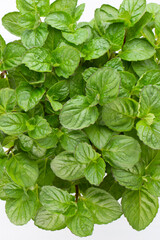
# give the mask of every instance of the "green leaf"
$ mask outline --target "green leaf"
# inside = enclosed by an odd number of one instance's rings
[[[62,179],[72,181],[79,179],[83,177],[84,177],[84,170],[86,167],[86,165],[84,164],[79,163],[74,157],[72,153],[67,152],[63,152],[59,154],[52,160],[51,165],[51,167],[53,171],[56,175],[57,176]]]
[[[124,67],[122,61],[119,57],[115,57],[117,58],[112,58],[111,60],[107,61],[107,63],[103,66],[108,67],[118,70],[116,71],[124,71]]]
[[[153,29],[147,26],[145,28],[144,26],[142,33],[143,35],[154,48],[155,46],[155,36],[152,30]]]
[[[86,69],[85,70],[82,74],[83,75],[83,79],[87,82],[88,80],[91,76],[93,74],[99,69],[95,67],[91,67]]]
[[[112,129],[112,130],[121,132],[122,131],[129,131],[133,128],[135,116],[136,118],[138,111],[138,103],[132,99],[128,98],[118,98],[105,105],[102,110],[102,118],[106,126],[107,126]]]
[[[1,59],[3,54],[4,48],[5,50],[6,45],[5,41],[1,35],[0,36],[0,61]],[[1,78],[1,80],[2,80],[2,79]]]
[[[57,134],[56,136],[57,131],[53,129],[52,132],[53,133],[50,133],[47,137],[40,139],[36,140],[37,144],[41,147],[46,149],[50,149],[51,148],[56,147],[57,143],[58,143],[58,139]]]
[[[119,50],[122,46],[124,41],[125,33],[125,28],[123,23],[114,23],[110,25],[107,29],[105,35],[105,37],[109,42],[111,46],[113,51],[115,51]]]
[[[91,107],[88,102],[86,97],[84,96],[78,96],[70,100],[64,105],[60,114],[60,121],[63,127],[64,127],[68,129],[74,129],[72,130],[82,129],[89,126],[89,125],[94,124],[98,117],[98,111],[96,107]]]
[[[3,52],[2,59],[2,63],[1,68],[4,70],[8,70],[13,68],[16,67],[22,63],[22,59],[24,54],[25,54],[26,50],[20,43],[16,42],[11,42],[6,45],[6,47]]]
[[[122,4],[120,6],[119,12],[121,16],[127,12],[129,16],[129,19],[131,23],[131,25],[134,25],[141,17],[144,13],[146,8],[146,0],[123,0]]]
[[[79,45],[85,42],[86,42],[86,41],[88,38],[88,30],[85,28],[78,28],[80,29],[76,29],[75,32],[71,33],[63,32],[62,35],[67,41],[76,45]]]
[[[59,30],[70,32],[72,29],[73,20],[69,14],[65,12],[61,11],[57,11],[59,12],[55,12],[51,13],[46,17],[45,22],[50,25],[54,28],[58,29]]]
[[[151,70],[156,70],[160,69],[158,65],[156,63],[153,58],[143,61],[140,61],[134,62],[133,61],[132,66],[137,75],[140,77],[147,72],[149,72]],[[150,77],[151,78],[153,76],[154,72],[153,71]]]
[[[95,223],[98,224],[107,224],[117,219],[122,215],[122,211],[120,206],[118,202],[108,193],[105,191],[101,189],[95,188],[92,187],[87,190],[85,194],[85,203],[92,213],[94,220]]]
[[[75,13],[76,6],[77,4],[77,0],[57,0],[53,2],[50,7],[50,11],[53,12],[62,11],[72,15]]]
[[[48,50],[44,48],[33,48],[29,50],[28,50],[24,56],[22,62],[31,70],[39,72],[51,72],[51,58],[50,54]]]
[[[138,141],[131,137],[123,135],[118,135],[112,137],[109,143],[108,143],[103,151],[103,156],[107,162],[109,162],[110,165],[114,167],[125,168],[130,168],[134,166],[139,160],[140,159],[141,149],[139,144]]]
[[[47,38],[48,34],[47,24],[43,23],[41,23],[38,27],[33,29],[34,30],[28,30],[24,31],[21,38],[22,38],[22,42],[24,46],[28,49],[35,47],[42,47],[44,44]]]
[[[0,113],[10,112],[11,111],[15,108],[16,102],[15,90],[7,88],[3,88],[5,89],[1,89],[0,92]]]
[[[37,0],[39,1],[31,0],[16,0],[17,8],[22,14],[25,13],[32,12],[32,14],[39,13],[41,17],[42,16],[46,16],[48,13],[50,9],[49,4],[49,0]]]
[[[146,120],[146,119],[141,120],[136,124],[137,134],[139,137],[141,141],[142,141],[148,146],[154,149],[160,149],[160,144],[159,140],[160,136],[160,120],[154,120],[153,122],[154,117],[151,116],[151,118],[148,123]],[[151,125],[149,124],[152,123]]]
[[[37,180],[37,184],[42,187],[43,186],[55,185],[53,183],[56,177],[52,170],[51,171],[50,164],[50,160],[47,158],[46,157],[44,161],[44,158],[42,158],[41,162],[40,160],[38,164],[39,170],[39,176]]]
[[[160,5],[156,3],[151,3],[147,4],[146,8],[147,12],[148,12],[152,13],[154,18],[155,18],[155,14],[160,10]]]
[[[63,80],[61,81],[60,81],[54,84],[47,92],[47,96],[53,100],[62,101],[69,95],[69,89],[68,82],[67,80]]]
[[[133,39],[133,40],[126,42],[121,53],[119,55],[123,60],[130,61],[140,61],[148,59],[152,57],[156,52],[154,48],[151,45],[146,39]]]
[[[121,185],[126,187],[124,188],[128,188],[133,190],[137,190],[141,188],[143,183],[143,177],[142,179],[143,172],[140,167],[139,167],[137,163],[133,168],[128,169],[124,169],[112,168],[112,172],[115,179]]]
[[[75,157],[78,162],[83,164],[87,164],[91,162],[91,161],[96,162],[97,160],[100,156],[100,154],[99,154],[93,149],[91,145],[85,142],[81,142],[83,143],[79,143],[76,148],[75,153]]]
[[[89,210],[85,205],[84,203],[80,201],[77,205],[78,205],[78,209],[76,214],[72,217],[71,218],[67,218],[66,221],[67,226],[71,231],[74,234],[78,236],[83,237],[91,235],[93,231],[94,225],[94,224],[91,212]]]
[[[160,36],[160,15],[159,11],[158,11],[155,16],[155,32],[159,40]]]
[[[90,162],[86,169],[84,171],[84,175],[87,180],[92,184],[97,186],[102,182],[105,175],[105,169],[106,165],[103,159],[102,158],[98,158],[96,161]]]
[[[26,155],[22,153],[19,153],[15,155],[11,157],[11,158],[7,163],[7,172],[8,174],[15,183],[23,187],[30,187],[34,185],[38,177],[38,166],[36,162],[30,160]]]
[[[60,230],[66,227],[65,221],[65,217],[61,214],[55,213],[51,213],[48,211],[43,207],[41,207],[38,211],[36,215],[34,224],[38,227],[47,230],[52,230],[50,231]]]
[[[77,6],[74,14],[74,18],[77,22],[79,20],[83,13],[85,8],[85,3],[83,3],[78,6]]]
[[[42,88],[35,88],[26,83],[22,83],[16,90],[17,101],[19,106],[25,111],[27,112],[29,110],[35,107],[39,102],[43,96],[45,92],[46,91]]]
[[[85,56],[84,58],[85,60],[89,60],[96,59],[102,56],[110,49],[110,45],[108,41],[106,39],[102,38],[94,38],[96,39],[92,39],[89,43],[84,44],[83,49],[82,47],[82,52]]]
[[[95,101],[96,104],[96,100],[94,99],[97,99],[97,103],[98,101],[100,105],[103,105],[117,96],[118,96],[120,81],[120,76],[117,70],[105,67],[98,70],[94,73],[91,76],[87,81],[86,88],[86,94],[89,101],[91,103]]]
[[[28,13],[22,14],[20,15],[18,19],[18,22],[21,27],[25,28],[24,32],[27,29],[33,29],[37,27],[40,23],[40,18],[38,14],[35,14],[27,12]]]
[[[37,198],[35,193],[31,191],[28,191],[28,192],[18,199],[9,199],[6,201],[5,210],[6,208],[6,213],[9,219],[13,224],[18,225],[23,225],[29,222],[34,215],[36,210],[37,204]]]
[[[26,135],[22,134],[23,135],[19,135],[19,137],[18,137],[20,142],[20,146],[22,150],[28,152],[29,150],[30,152],[33,147],[33,143],[34,143],[32,139],[33,138],[31,138]]]
[[[57,188],[54,186],[43,186],[40,193],[40,201],[42,205],[43,205],[45,209],[52,213],[65,213],[68,209],[71,206],[69,205],[74,205],[74,206],[76,209],[76,205],[73,201],[74,197],[71,195],[66,191],[59,189],[61,188]]]
[[[160,70],[156,69],[158,70],[150,70],[143,74],[139,80],[138,81],[136,87],[138,87],[138,89],[142,89],[145,86],[149,85],[153,85],[159,88],[160,90]]]
[[[144,189],[137,191],[133,191],[129,190],[125,192],[122,198],[122,206],[124,214],[131,226],[138,231],[142,230],[148,226],[153,220],[157,213],[158,209],[158,198],[153,196],[148,192],[145,190]]]
[[[121,81],[119,93],[119,97],[131,97],[132,93],[132,90],[135,85],[137,81],[136,77],[133,74],[126,71],[121,71],[123,72],[120,72]]]
[[[138,117],[141,118],[145,117],[146,116],[151,113],[155,116],[159,116],[160,106],[160,91],[157,87],[150,85],[149,86],[145,86],[142,90],[140,97],[139,104],[139,112]]]
[[[50,51],[52,51],[61,43],[62,39],[62,36],[61,31],[58,30],[53,28],[50,26],[48,26],[48,31],[49,33],[46,41],[45,42],[44,46],[42,46]]]
[[[22,113],[18,113],[19,112],[15,113],[7,113],[0,116],[0,130],[1,130],[5,133],[9,135],[17,135],[23,133],[27,130],[26,123],[26,119],[27,121],[26,115]]]
[[[78,51],[74,48],[70,46],[63,46],[56,48],[52,53],[52,59],[54,68],[55,66],[55,71],[58,76],[61,77],[67,78],[74,73],[74,72],[78,66],[80,61],[80,56]]]
[[[21,16],[19,12],[9,12],[11,13],[7,13],[2,19],[2,25],[11,33],[17,36],[21,36],[24,31],[26,30],[26,27],[23,27],[19,22],[19,17]]]
[[[14,199],[21,198],[24,193],[24,191],[21,187],[16,184],[12,182],[10,183],[9,183],[4,186],[4,190],[7,197],[8,198],[12,198]]]
[[[104,126],[102,126],[95,124],[85,129],[85,131],[90,140],[94,145],[97,148],[101,150],[102,149],[103,149],[110,140],[110,139],[114,133],[106,127]]]
[[[84,133],[80,130],[75,131],[64,129],[63,130],[63,134],[60,138],[60,142],[62,147],[63,147],[63,149],[70,152],[74,152],[76,148],[77,145],[81,142],[85,142],[89,143],[89,140],[85,134],[86,133]]]
[[[52,130],[49,124],[46,120],[46,119],[43,118],[37,115],[38,116],[36,116],[28,121],[27,123],[28,131],[29,136],[34,139],[39,139],[44,138],[49,134],[53,131]]]

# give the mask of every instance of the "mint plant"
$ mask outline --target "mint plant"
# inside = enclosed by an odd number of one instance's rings
[[[49,0],[16,0],[18,11],[6,14],[2,19],[3,26],[11,33],[19,37],[19,40],[6,44],[4,38],[0,36],[0,144],[0,199],[6,200],[6,213],[11,222],[17,225],[23,225],[32,219],[37,227],[47,230],[58,230],[68,227],[73,234],[82,237],[91,235],[95,224],[107,224],[119,218],[124,214],[131,226],[138,231],[144,229],[152,222],[158,210],[158,197],[160,197],[160,5],[152,3],[147,5],[145,0],[124,0],[120,6],[119,10],[109,5],[105,4],[95,11],[94,19],[89,22],[78,22],[84,10],[85,4],[77,5],[77,0],[56,0],[50,5]]]

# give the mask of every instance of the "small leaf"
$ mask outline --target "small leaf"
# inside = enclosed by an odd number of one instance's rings
[[[5,89],[1,89],[0,92],[0,113],[2,113],[9,112],[13,110],[16,104],[16,101],[15,90],[7,88],[3,88]]]
[[[88,30],[84,28],[77,28],[79,29],[75,30],[75,32],[71,33],[63,32],[62,35],[67,41],[76,45],[79,45],[85,42],[88,38]]]
[[[77,22],[79,20],[84,11],[85,7],[85,3],[83,3],[78,6],[77,7],[74,14],[74,18]]]
[[[50,7],[50,11],[53,12],[62,11],[72,15],[73,13],[74,15],[77,3],[77,0],[57,0],[53,2]]]

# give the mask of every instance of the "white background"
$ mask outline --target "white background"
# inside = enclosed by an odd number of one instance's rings
[[[152,239],[156,240],[160,240],[160,210],[159,212],[154,220],[147,229],[140,232],[133,230],[129,225],[127,221],[123,216],[118,220],[107,225],[96,225],[92,236],[83,239],[90,240],[148,240]],[[53,232],[41,230],[34,226],[33,222],[31,220],[26,226],[15,226],[10,223],[5,213],[5,202],[0,201],[0,239],[3,240],[64,240],[75,240],[82,239],[71,234],[71,232],[67,229],[59,231]],[[85,2],[86,6],[85,11],[80,21],[89,21],[93,18],[95,9],[103,4],[110,4],[118,8],[122,0],[79,0],[78,3],[80,4]],[[7,13],[16,10],[16,0],[0,0],[0,19]],[[7,42],[14,41],[12,40],[18,39],[13,35],[12,35],[5,30],[0,21],[0,33]],[[151,3],[152,2],[160,4],[160,0],[148,0],[147,3]]]

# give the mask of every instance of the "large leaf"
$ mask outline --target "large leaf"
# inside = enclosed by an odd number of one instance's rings
[[[105,126],[101,126],[99,125],[95,124],[85,129],[85,131],[90,140],[95,146],[96,147],[101,150],[102,149],[104,148],[109,141],[110,139],[114,133],[106,127]]]
[[[69,31],[69,33],[72,29],[73,20],[72,19],[70,15],[65,12],[59,11],[57,12],[50,13],[47,17],[46,16],[45,22],[50,25],[54,28],[55,28],[59,30],[65,31]]]
[[[51,72],[51,58],[50,54],[48,50],[44,48],[33,48],[29,50],[28,50],[24,56],[23,59],[23,63],[31,70],[39,72]]]
[[[99,158],[95,161],[91,161],[85,170],[84,173],[85,178],[92,184],[97,186],[102,182],[105,175],[105,169],[106,165],[103,159],[101,158]]]
[[[35,219],[34,224],[38,227],[47,230],[55,231],[56,230],[60,230],[66,227],[65,221],[65,217],[61,214],[55,213],[51,213],[48,211],[43,207],[41,207],[37,213]]]
[[[53,2],[50,7],[50,11],[53,12],[62,11],[72,15],[73,14],[75,13],[75,9],[77,4],[77,0],[57,0]]]
[[[140,159],[141,149],[139,144],[138,141],[131,137],[122,135],[116,135],[118,136],[113,136],[109,142],[104,149],[103,154],[104,157],[106,161],[107,161],[113,166],[123,168],[130,168],[134,166],[139,160]]]
[[[154,48],[151,45],[146,39],[133,39],[133,40],[126,42],[124,46],[123,47],[122,51],[119,55],[123,60],[130,61],[140,61],[148,59],[152,57],[156,52]]]
[[[63,76],[61,77],[67,78],[74,73],[75,69],[78,67],[80,60],[80,55],[78,51],[74,48],[70,46],[63,46],[57,48],[52,52],[52,56],[53,66],[55,66],[55,71],[56,73],[59,77]]]
[[[27,110],[31,109],[37,105],[40,100],[43,96],[45,92],[46,91],[42,88],[35,88],[26,83],[22,83],[16,90],[16,92],[18,104],[24,111],[29,111]]]
[[[70,100],[64,105],[60,114],[60,121],[62,125],[63,126],[68,129],[72,129],[74,130],[78,129],[82,129],[89,126],[89,125],[94,124],[98,117],[98,111],[96,107],[92,107],[88,102],[86,97],[84,96],[78,96]]]
[[[120,206],[118,202],[108,193],[105,191],[101,189],[95,188],[92,187],[87,190],[84,197],[85,197],[85,203],[92,213],[94,220],[95,223],[98,224],[107,224],[117,219],[122,215],[122,211]]]
[[[68,82],[67,80],[64,80],[60,81],[54,84],[47,92],[47,96],[53,100],[63,101],[68,95],[69,93],[69,89]]]
[[[145,71],[147,72],[143,74],[139,80],[138,79],[137,86],[135,86],[139,89],[141,89],[145,86],[150,85],[154,85],[159,88],[160,88],[160,70],[157,69],[156,71],[156,69],[154,70]],[[151,68],[151,66],[150,61],[149,63],[148,63]]]
[[[30,160],[26,155],[22,153],[19,153],[15,155],[7,162],[7,172],[8,174],[15,183],[23,187],[27,187],[34,186],[35,183],[38,177],[38,166],[35,162]]]
[[[84,175],[84,170],[86,167],[86,165],[84,164],[79,163],[75,158],[72,153],[66,152],[62,152],[53,159],[51,163],[51,167],[53,171],[58,177],[62,179],[71,181],[76,180],[83,177]]]
[[[30,221],[32,217],[34,217],[37,206],[37,197],[35,193],[31,191],[28,191],[28,192],[18,199],[9,199],[6,201],[5,210],[6,208],[6,213],[9,219],[13,224],[18,225],[23,225]]]
[[[85,56],[84,60],[89,60],[96,59],[102,56],[110,49],[110,45],[108,41],[106,39],[102,38],[94,38],[96,39],[92,39],[89,43],[84,44],[82,51],[82,52]]]
[[[148,226],[153,220],[157,213],[158,209],[158,198],[153,196],[148,192],[145,190],[144,189],[137,191],[133,191],[129,190],[125,192],[122,198],[122,206],[124,214],[131,226],[135,229],[139,231],[142,230]]]
[[[16,42],[11,42],[6,45],[6,47],[3,52],[2,59],[2,64],[1,66],[2,70],[8,70],[17,66],[21,64],[22,62],[23,55],[25,54],[26,50],[20,43]]]
[[[73,201],[74,197],[70,195],[67,191],[62,190],[59,188],[54,187],[56,186],[43,186],[40,193],[40,200],[41,204],[45,207],[45,209],[52,213],[56,212],[57,213],[65,213],[72,204],[76,209],[76,205]]]
[[[19,12],[9,12],[11,13],[7,13],[2,19],[2,23],[5,28],[11,33],[17,36],[21,36],[22,34],[26,29],[25,27],[21,26],[21,25],[18,20],[19,20],[20,14]]]
[[[86,88],[86,94],[88,99],[91,103],[97,100],[97,103],[98,101],[100,105],[103,105],[117,96],[119,91],[120,77],[119,73],[115,70],[110,68],[105,67],[100,69],[93,74],[91,76],[87,81]]]
[[[137,75],[140,77],[147,72],[151,70],[160,70],[160,68],[154,60],[153,58],[147,60],[134,62],[133,61],[132,66]],[[150,77],[152,78],[152,77],[156,72],[157,71],[153,72],[152,73]]]
[[[22,37],[22,42],[24,46],[28,49],[35,47],[42,47],[44,44],[46,40],[48,35],[47,24],[43,23],[41,23],[38,27],[33,29],[34,30],[27,30],[23,32]]]
[[[36,139],[40,139],[45,137],[52,132],[52,130],[49,124],[46,119],[43,118],[37,115],[36,114],[35,118],[30,119],[27,123],[28,131],[29,131],[28,133],[30,137]]]
[[[89,210],[85,205],[83,202],[79,201],[78,204],[78,209],[76,214],[72,217],[66,219],[66,223],[68,228],[70,229],[72,233],[78,236],[83,237],[91,235],[93,231],[94,225],[94,224],[91,212]]]
[[[141,141],[142,141],[148,146],[154,149],[160,149],[160,140],[159,142],[160,134],[160,120],[154,120],[154,115],[150,115],[149,118],[150,119],[144,119],[139,121],[136,125],[137,133]]]
[[[145,11],[146,5],[146,0],[123,0],[122,4],[120,6],[119,12],[123,17],[123,13],[125,16],[126,12],[127,12],[129,16],[129,19],[131,23],[131,25],[134,25],[141,17],[143,15]]]
[[[76,30],[74,31],[76,32],[71,33],[63,32],[62,35],[67,41],[76,45],[79,45],[85,42],[88,38],[88,30],[85,28],[80,28]]]
[[[102,112],[102,118],[103,120],[106,125],[107,126],[113,130],[118,131],[129,131],[133,128],[135,116],[136,118],[138,111],[138,103],[132,99],[128,98],[118,98],[109,103],[104,106]]]
[[[0,116],[0,130],[1,130],[5,133],[9,135],[17,135],[23,133],[27,130],[26,123],[27,118],[25,117],[27,116],[22,113],[18,113],[19,112],[15,113],[7,113]]]

